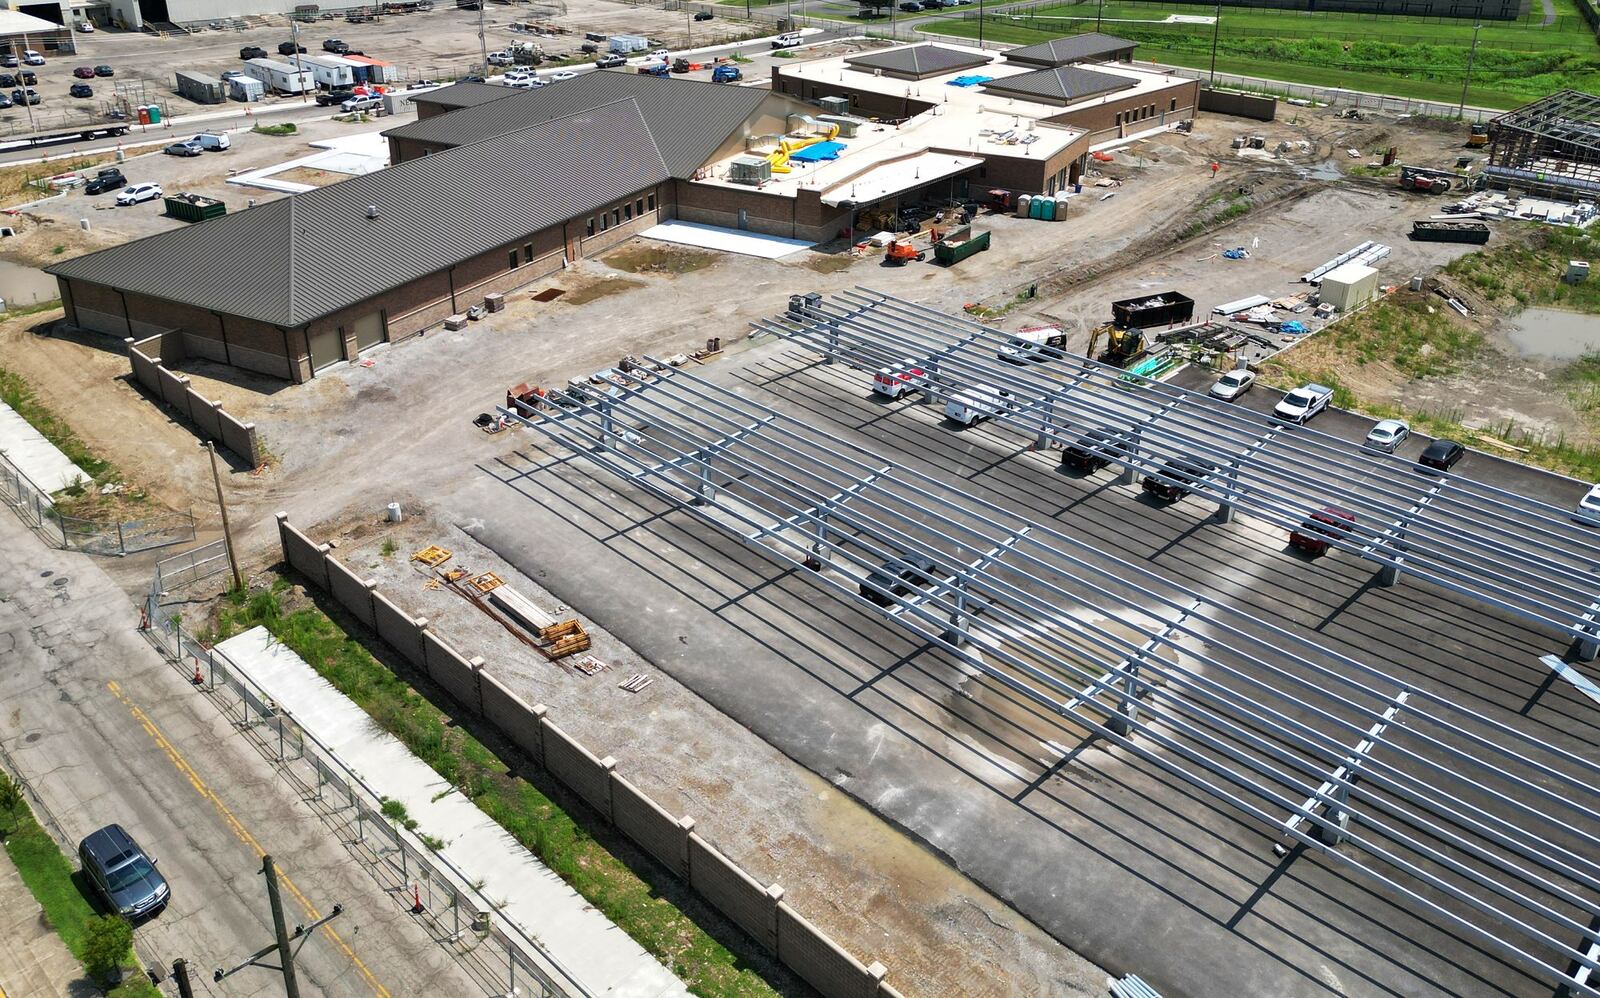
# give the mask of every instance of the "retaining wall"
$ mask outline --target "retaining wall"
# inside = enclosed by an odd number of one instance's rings
[[[616,759],[596,755],[550,720],[545,705],[529,705],[486,671],[483,658],[466,658],[429,630],[426,618],[413,618],[331,556],[329,545],[318,545],[288,522],[287,513],[277,513],[282,558],[297,572],[326,591],[415,667],[423,669],[461,705],[482,718],[631,840],[678,877],[827,998],[901,998],[885,980],[886,970],[881,963],[863,964],[783,901],[783,889],[776,884],[764,886],[695,831],[692,817],[676,818],[618,772]]]
[[[183,337],[172,331],[165,331],[143,339],[125,338],[133,379],[157,399],[174,409],[197,430],[203,438],[216,441],[254,468],[265,461],[266,453],[259,440],[254,423],[246,423],[226,413],[220,401],[209,400],[190,387],[189,379],[166,368],[162,361],[180,359],[189,353]]]
[[[1246,94],[1233,91],[1211,89],[1201,87],[1198,104],[1201,111],[1219,113],[1270,122],[1275,119],[1278,101],[1275,97]]]

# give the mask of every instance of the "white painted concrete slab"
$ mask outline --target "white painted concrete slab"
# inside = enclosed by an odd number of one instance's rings
[[[643,237],[708,249],[742,254],[767,259],[776,259],[809,248],[812,244],[803,240],[788,239],[742,230],[737,230],[674,220],[657,225],[641,233]]]
[[[74,463],[16,412],[4,403],[0,401],[0,451],[37,487],[50,494],[89,478]]]
[[[228,179],[227,183],[289,193],[299,193],[316,189],[317,185],[277,179],[277,175],[299,167],[303,167],[354,176],[373,172],[389,166],[388,142],[381,133],[372,132],[341,136],[309,143],[313,147],[324,151],[237,175]]]
[[[618,998],[661,998],[688,995],[685,985],[456,790],[434,799],[450,786],[392,736],[378,728],[365,713],[260,626],[219,644],[216,649],[246,674],[376,792],[402,802],[422,833],[444,840],[443,856],[470,878],[481,878],[485,895],[508,902],[496,917],[514,922],[543,945],[590,993]]]

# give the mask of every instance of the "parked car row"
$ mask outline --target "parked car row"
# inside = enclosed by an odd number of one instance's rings
[[[34,89],[39,83],[39,77],[32,69],[20,69],[18,56],[12,52],[0,53],[0,66],[17,72],[0,72],[0,110],[20,105],[36,106],[42,103],[42,96]],[[107,63],[93,66],[77,66],[72,71],[73,77],[79,80],[90,80],[115,76],[115,69]],[[68,93],[72,98],[92,98],[95,90],[88,84],[80,82],[71,84]],[[22,53],[20,65],[42,66],[46,63],[42,55],[30,49]]]

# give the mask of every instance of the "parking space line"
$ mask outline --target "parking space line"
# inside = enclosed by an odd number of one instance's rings
[[[107,688],[124,706],[165,754],[178,772],[187,779],[201,797],[209,801],[238,838],[252,849],[260,859],[267,852],[243,823],[209,787],[183,755],[144,711],[124,694],[116,681],[107,681]],[[370,986],[377,998],[393,998],[388,989],[381,984],[354,951],[329,924],[320,928],[342,951]],[[320,912],[278,864],[278,880],[296,898],[311,921],[321,917]]]

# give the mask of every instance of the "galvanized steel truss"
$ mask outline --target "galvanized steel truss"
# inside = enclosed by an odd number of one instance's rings
[[[1409,904],[1415,913],[1582,994],[1599,995],[1582,970],[1597,968],[1600,873],[1593,823],[1600,766],[1274,625],[1229,608],[1064,533],[1019,516],[898,463],[830,438],[790,417],[681,371],[646,378],[615,371],[600,401],[556,393],[563,410],[546,415],[500,410],[597,465],[892,622],[1052,714],[1234,807],[1271,831],[1360,871]],[[875,571],[919,554],[937,567],[905,589]]]
[[[1122,369],[1070,353],[1044,364],[1015,364],[996,355],[1012,337],[969,320],[864,288],[807,304],[802,312],[755,323],[757,329],[787,337],[832,359],[868,371],[919,363],[927,370],[925,398],[940,402],[982,385],[1012,393],[1014,406],[997,411],[992,420],[1029,436],[1036,448],[1071,445],[1090,428],[1109,427],[1127,431],[1126,444],[1112,448],[1130,483],[1140,473],[1173,483],[1166,461],[1199,458],[1216,465],[1216,472],[1186,486],[1196,495],[1219,503],[1225,520],[1237,509],[1291,532],[1326,504],[1346,509],[1358,518],[1347,530],[1323,530],[1331,546],[1376,563],[1383,584],[1393,584],[1403,572],[1575,638],[1586,660],[1600,651],[1594,603],[1600,596],[1600,546],[1590,531],[1571,522],[1570,511],[1453,474],[1420,475],[1411,461],[1374,452],[1303,425],[1287,424],[1237,406],[1218,406],[1196,392],[1130,375]]]

